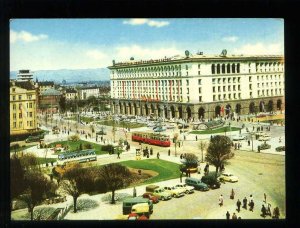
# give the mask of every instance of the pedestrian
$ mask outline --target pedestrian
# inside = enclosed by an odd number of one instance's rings
[[[252,194],[250,194],[249,201],[250,202],[252,202],[250,201],[254,199],[253,198]]]
[[[247,199],[248,198],[244,197],[243,202],[243,208],[247,210]]]
[[[235,150],[237,149],[237,144],[236,142],[234,146]]]
[[[233,201],[235,193],[233,189],[231,190],[230,199],[232,199]]]
[[[117,154],[117,158],[120,159],[120,151],[118,151]]]
[[[196,142],[198,140],[197,135],[195,136]]]
[[[101,143],[103,140],[103,136],[101,136],[100,140],[101,138]]]
[[[260,153],[260,146],[258,146],[258,153]]]
[[[230,214],[228,210],[226,214],[226,219],[229,220],[230,218]]]
[[[248,146],[250,146],[250,140],[248,140]]]
[[[136,188],[134,186],[133,191],[133,197],[136,197],[137,195]]]
[[[232,218],[233,219],[237,219],[237,217],[235,213],[233,213]]]
[[[275,219],[279,219],[280,214],[279,209],[278,207],[275,207],[273,211],[273,218]]]
[[[98,136],[96,134],[96,142],[98,142]]]
[[[236,202],[237,207],[237,211],[240,212],[241,201],[238,199],[237,204]]]
[[[267,214],[272,217],[271,208],[271,204],[269,203],[268,202]]]
[[[171,153],[169,148],[168,152],[168,156],[170,156],[170,152]]]
[[[157,153],[157,159],[161,158],[160,157],[160,155],[158,151]]]
[[[266,216],[266,209],[264,205],[262,205],[261,211],[262,213],[261,215],[264,219]]]
[[[225,169],[224,164],[221,164],[221,168],[220,166],[221,170],[222,173]]]
[[[186,140],[186,136],[184,134],[184,140]]]
[[[221,194],[219,198],[219,203],[220,207],[223,206],[223,195]]]
[[[150,151],[150,155],[153,155],[153,148],[151,146]]]
[[[180,153],[180,159],[184,158],[183,157],[182,153],[181,155]]]
[[[179,149],[181,147],[181,143],[179,141],[178,143]]]
[[[266,204],[266,197],[267,197],[265,193],[264,194],[264,201]]]
[[[249,210],[253,212],[254,207],[254,203],[252,199],[249,204]]]

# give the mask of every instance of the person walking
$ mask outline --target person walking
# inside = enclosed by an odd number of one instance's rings
[[[230,199],[232,199],[233,201],[235,193],[233,189],[231,190]]]
[[[237,211],[240,212],[241,201],[238,199],[237,204],[236,202],[237,207]]]
[[[273,211],[273,218],[275,219],[279,219],[280,214],[279,209],[278,207],[275,207]]]
[[[247,210],[247,199],[248,198],[244,197],[243,202],[243,208]]]
[[[157,159],[161,158],[160,157],[160,155],[158,151],[157,153]]]
[[[248,140],[248,146],[250,146],[250,140]]]
[[[261,215],[264,219],[266,216],[266,209],[264,205],[262,205],[261,211],[262,213]]]
[[[229,220],[230,220],[230,214],[228,210],[226,214],[226,219]]]
[[[223,206],[223,195],[221,194],[219,198],[219,203],[220,207]]]
[[[250,194],[249,201],[250,203],[253,199],[253,198],[252,194]]]
[[[264,201],[266,204],[266,197],[267,197],[265,192],[264,195]]]
[[[237,219],[237,217],[235,213],[233,213],[232,218],[233,219]]]
[[[254,207],[254,203],[252,199],[249,204],[249,210],[253,212]]]
[[[272,217],[271,206],[270,202],[269,204],[268,202],[267,215],[268,215]]]
[[[153,148],[151,146],[150,151],[150,155],[153,155]]]
[[[133,197],[136,197],[137,195],[136,188],[134,186],[133,191]]]
[[[169,148],[168,153],[168,155],[169,157],[171,152]]]
[[[117,154],[117,158],[120,159],[120,151],[118,151]]]
[[[197,135],[195,136],[196,142],[198,140]]]

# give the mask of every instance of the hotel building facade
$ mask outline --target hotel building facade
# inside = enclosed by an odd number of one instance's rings
[[[213,118],[230,114],[245,114],[280,110],[284,109],[284,56],[272,55],[249,56],[241,55],[227,55],[226,50],[223,50],[221,55],[214,55],[208,56],[201,53],[192,56],[187,50],[184,56],[178,56],[156,60],[140,61],[136,61],[132,58],[127,62],[116,63],[113,60],[113,65],[108,67],[110,71],[111,87],[111,100],[112,112],[116,114],[141,115],[145,116],[152,114],[157,117],[191,119]]]

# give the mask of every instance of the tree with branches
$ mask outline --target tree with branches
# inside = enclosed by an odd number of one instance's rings
[[[215,135],[211,140],[208,147],[206,156],[205,160],[216,167],[216,177],[218,174],[219,169],[224,163],[225,165],[226,161],[234,156],[234,154],[231,150],[231,145],[232,143],[229,137],[221,135]]]
[[[114,204],[115,202],[115,191],[122,188],[129,186],[129,184],[133,182],[133,177],[131,173],[128,168],[117,163],[113,163],[100,167],[99,172],[99,176],[103,181],[106,186],[107,190],[109,190],[112,192],[111,203]]]
[[[52,182],[45,177],[41,172],[31,171],[27,171],[25,174],[24,180],[25,180],[26,189],[23,194],[18,197],[21,200],[27,204],[28,210],[29,211],[31,220],[33,220],[33,212],[35,207],[44,200],[47,196],[52,190],[52,194],[57,188],[57,186]]]
[[[21,163],[20,159],[15,155],[10,159],[10,187],[11,197],[11,201],[15,198],[19,196],[25,189],[25,170]]]
[[[72,166],[66,169],[66,170],[63,174],[62,179],[63,179],[60,183],[60,185],[62,192],[69,195],[73,197],[73,206],[74,208],[73,212],[76,213],[77,211],[77,200],[79,196],[86,192],[86,183],[89,178],[90,178],[88,174],[87,176],[80,164],[76,164]]]
[[[199,148],[201,152],[202,157],[201,162],[204,162],[203,155],[203,151],[206,150],[208,145],[207,142],[206,142],[202,140],[201,140],[199,144]]]

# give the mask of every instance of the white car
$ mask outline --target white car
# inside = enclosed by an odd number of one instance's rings
[[[233,141],[243,140],[247,138],[246,137],[245,135],[237,135],[233,137]]]
[[[180,189],[173,186],[168,186],[164,187],[164,190],[169,193],[174,197],[178,197],[177,198],[181,196],[184,196],[185,192],[185,190],[184,189]]]
[[[272,138],[271,137],[267,135],[262,135],[264,136],[260,136],[258,140],[261,141],[268,141]]]
[[[224,173],[223,172],[219,178],[220,181],[237,182],[238,182],[238,177],[233,175],[233,174],[225,172]]]
[[[194,191],[194,187],[193,186],[189,186],[183,183],[179,183],[181,184],[177,184],[175,187],[179,189],[183,189],[187,195],[188,194],[195,192]]]

